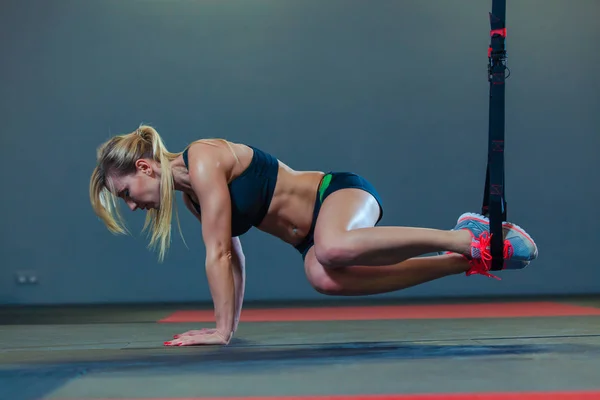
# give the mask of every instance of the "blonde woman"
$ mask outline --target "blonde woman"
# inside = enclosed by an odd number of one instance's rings
[[[464,213],[453,230],[389,226],[377,226],[383,215],[382,202],[374,187],[360,175],[344,172],[296,171],[271,155],[257,148],[220,139],[204,139],[193,142],[180,153],[169,153],[157,131],[149,126],[141,126],[131,133],[115,136],[99,147],[96,166],[90,180],[90,199],[94,211],[113,233],[126,233],[117,206],[118,199],[122,199],[132,211],[140,209],[148,211],[145,228],[151,228],[150,246],[158,249],[160,261],[164,256],[170,242],[175,190],[182,192],[185,205],[201,224],[206,254],[205,267],[215,310],[216,328],[185,332],[164,343],[171,346],[210,344],[228,344],[238,325],[244,296],[245,260],[239,238],[253,226],[292,245],[302,254],[307,279],[318,292],[329,295],[352,296],[369,295],[399,290],[458,273],[491,275],[489,221],[481,215]],[[520,269],[537,257],[537,246],[524,230],[510,223],[504,223],[504,269]],[[436,252],[444,254],[426,257],[422,255]]]

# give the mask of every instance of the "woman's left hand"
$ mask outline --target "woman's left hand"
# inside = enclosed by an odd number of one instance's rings
[[[205,345],[226,345],[229,343],[231,335],[227,335],[217,330],[207,330],[207,332],[193,335],[189,335],[181,336],[173,340],[165,342],[164,343],[165,346],[182,346]]]

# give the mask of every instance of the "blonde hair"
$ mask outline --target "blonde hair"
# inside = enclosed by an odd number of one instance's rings
[[[171,225],[173,209],[175,209],[178,226],[179,222],[174,199],[174,183],[170,162],[182,153],[170,153],[165,146],[159,134],[152,126],[142,125],[132,133],[115,136],[101,145],[97,150],[97,164],[92,173],[90,181],[89,192],[91,204],[94,211],[112,233],[117,234],[124,234],[128,233],[117,205],[118,198],[109,178],[124,176],[135,172],[136,168],[135,164],[137,160],[144,158],[155,160],[161,167],[160,189],[160,207],[156,210],[147,210],[143,231],[151,227],[149,248],[159,248],[159,262],[163,261],[171,240]]]

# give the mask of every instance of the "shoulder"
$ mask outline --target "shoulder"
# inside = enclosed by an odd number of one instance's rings
[[[233,164],[229,161],[226,153],[222,148],[222,144],[218,143],[214,144],[200,141],[190,145],[188,149],[188,172],[193,185],[196,183],[226,179],[229,175]]]
[[[235,164],[236,157],[234,149],[237,144],[221,139],[203,139],[193,143],[188,147],[187,152],[190,174],[196,174],[215,170],[222,170],[227,171],[231,169]]]
[[[229,192],[228,185],[233,175],[237,160],[234,148],[235,144],[224,140],[216,139],[204,139],[193,143],[187,148],[188,168],[190,183],[198,198],[202,203],[202,198],[213,197],[219,197],[224,198]]]

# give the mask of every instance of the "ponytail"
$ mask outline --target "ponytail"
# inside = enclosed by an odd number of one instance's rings
[[[172,216],[174,209],[182,240],[182,235],[174,197],[174,182],[170,162],[180,154],[169,152],[159,134],[153,127],[146,125],[141,125],[137,130],[131,133],[114,137],[98,148],[97,157],[98,164],[91,175],[89,193],[92,206],[95,212],[111,232],[119,234],[127,233],[116,204],[117,199],[112,188],[108,187],[109,182],[107,178],[110,174],[123,175],[135,171],[135,162],[141,158],[148,158],[157,162],[161,167],[160,196],[160,208],[147,211],[143,231],[150,229],[150,241],[148,247],[152,249],[158,249],[158,259],[162,262],[170,245]]]
[[[155,249],[158,248],[159,254],[159,260],[162,261],[171,242],[171,226],[173,210],[176,206],[174,199],[174,184],[170,161],[178,155],[169,153],[157,131],[152,126],[142,125],[135,131],[141,138],[150,145],[152,151],[151,158],[159,164],[161,169],[160,196],[160,207],[157,209],[148,210],[143,229],[144,231],[151,227],[151,231],[149,248]]]

